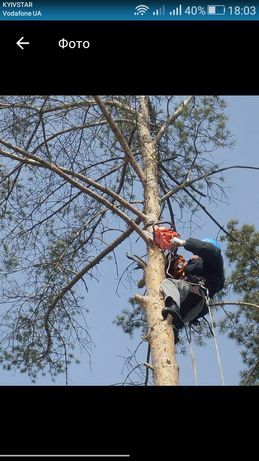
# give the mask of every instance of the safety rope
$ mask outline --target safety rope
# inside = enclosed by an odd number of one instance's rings
[[[195,385],[198,385],[198,376],[197,372],[196,361],[192,346],[192,338],[191,331],[191,327],[189,324],[189,335],[186,325],[185,328],[186,335],[189,345],[189,351],[190,353],[192,366],[194,374],[194,379]]]
[[[198,286],[204,290],[204,295],[203,302],[205,302],[208,308],[210,319],[211,326],[210,328],[212,335],[214,339],[217,358],[219,368],[221,377],[222,385],[225,385],[222,365],[221,362],[218,346],[214,324],[214,320],[209,303],[210,299],[209,297],[208,290],[205,285],[203,280],[197,283],[193,282],[186,282],[191,285]],[[192,346],[191,329],[191,325],[189,325],[189,331],[190,335],[188,335],[187,329],[186,325],[185,328],[186,334],[189,345],[189,350],[191,358],[192,366],[194,373],[194,377],[195,385],[198,385],[198,376],[197,372],[196,361]],[[169,277],[173,278],[169,272],[169,268],[172,260],[172,253],[170,252],[168,256],[168,264],[166,269],[166,273]]]
[[[166,271],[165,271],[168,276],[173,279],[174,277],[169,273],[169,269],[171,264],[172,258],[172,253],[170,250],[168,257],[168,263],[166,269]]]
[[[206,291],[206,295],[204,296],[204,300],[208,308],[210,319],[211,328],[210,329],[212,333],[212,335],[214,339],[217,358],[222,384],[223,385],[225,385],[223,370],[220,357],[218,345],[216,336],[216,332],[214,326],[214,320],[212,312],[209,303],[210,299],[208,290],[201,282],[198,284],[188,282],[192,285],[200,285],[201,288],[205,291]],[[190,337],[188,337],[187,330],[185,326],[187,338],[189,343],[189,348],[194,372],[195,380],[195,384],[197,384],[197,370],[195,361],[195,357],[192,349],[191,336],[191,325],[190,328]]]
[[[215,344],[216,351],[218,363],[219,368],[221,377],[222,385],[225,385],[224,379],[222,366],[220,357],[219,352],[216,336],[216,334],[214,326],[214,320],[209,303],[207,304],[210,318],[212,331],[213,331],[213,335]]]

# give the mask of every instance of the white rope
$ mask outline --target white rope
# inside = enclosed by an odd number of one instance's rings
[[[186,282],[192,285],[199,286],[205,290],[203,291],[207,291],[207,296],[205,296],[205,301],[207,304],[210,317],[212,331],[215,344],[216,351],[218,363],[219,368],[221,377],[222,385],[225,385],[222,366],[220,357],[219,352],[214,325],[214,321],[210,306],[209,304],[208,291],[207,289],[202,282],[197,283],[191,282]],[[187,332],[187,328],[185,327],[187,339],[189,344],[189,349],[194,376],[195,385],[198,385],[198,377],[195,356],[192,347],[191,333],[191,329],[189,330],[190,334],[190,338]],[[172,257],[172,255],[170,251],[168,260],[168,265],[166,271],[167,274],[172,278],[173,278],[171,274],[170,275],[168,271],[171,263]]]
[[[189,351],[190,353],[192,366],[194,374],[194,379],[195,385],[198,385],[198,376],[197,372],[196,361],[194,353],[192,347],[191,331],[191,327],[189,330],[190,336],[188,336],[187,331],[187,327],[185,327],[187,339],[189,344]]]
[[[168,257],[168,264],[166,269],[166,273],[169,277],[173,279],[173,278],[172,274],[169,273],[169,269],[171,264],[172,258],[172,251],[170,251]]]
[[[197,369],[196,365],[195,356],[192,348],[192,344],[190,342],[189,347],[191,357],[192,365],[194,373],[194,379],[195,385],[198,385],[198,383]]]
[[[208,308],[210,317],[211,325],[212,330],[215,344],[216,351],[218,363],[219,368],[221,377],[222,385],[225,385],[224,379],[222,366],[220,358],[218,346],[217,342],[215,329],[214,326],[214,321],[209,303],[208,304]]]

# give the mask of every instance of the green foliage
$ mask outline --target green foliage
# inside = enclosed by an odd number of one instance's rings
[[[122,328],[125,333],[132,337],[136,329],[141,329],[143,336],[146,332],[146,320],[144,315],[143,310],[138,304],[136,304],[133,298],[129,298],[129,302],[131,305],[131,310],[127,309],[122,310],[121,314],[117,315],[113,322],[113,323]]]
[[[228,224],[227,229],[236,240],[236,241],[227,236],[223,236],[221,240],[227,243],[226,255],[230,262],[233,269],[227,283],[233,293],[241,296],[238,301],[256,304],[256,306],[250,307],[246,305],[242,305],[233,312],[229,313],[225,320],[221,324],[222,331],[227,331],[229,335],[242,349],[241,353],[246,369],[241,372],[241,384],[248,385],[252,385],[259,384],[259,332],[258,328],[259,314],[259,234],[253,225],[246,224],[238,228],[238,220],[231,220]]]

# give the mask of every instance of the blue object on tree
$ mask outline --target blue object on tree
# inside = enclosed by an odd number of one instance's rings
[[[210,243],[221,251],[221,247],[218,241],[214,239],[210,238],[205,238],[203,239],[202,240],[202,241]]]

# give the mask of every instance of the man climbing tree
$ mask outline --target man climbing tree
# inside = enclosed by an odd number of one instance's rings
[[[217,191],[224,193],[219,175],[231,168],[242,168],[242,166],[223,167],[217,166],[210,153],[233,144],[226,126],[225,105],[221,97],[121,96],[5,96],[0,99],[0,163],[1,265],[1,339],[0,360],[6,370],[17,368],[35,380],[39,372],[48,373],[54,377],[59,373],[67,374],[70,363],[77,360],[74,344],[90,350],[91,338],[84,322],[88,292],[106,257],[113,257],[117,266],[116,251],[121,244],[125,251],[125,256],[130,247],[127,243],[134,231],[138,237],[134,242],[134,253],[144,254],[145,287],[143,292],[137,290],[133,298],[145,314],[147,340],[151,351],[150,366],[155,385],[175,385],[179,383],[172,327],[160,314],[164,307],[164,301],[160,286],[165,277],[165,254],[152,238],[153,224],[164,219],[176,220],[180,233],[187,215],[190,221],[200,208],[226,235],[230,234],[203,205],[202,201],[217,200]]]
[[[185,323],[195,324],[200,317],[202,317],[208,313],[208,303],[211,298],[224,287],[225,278],[220,244],[216,240],[209,238],[201,240],[191,238],[183,240],[173,236],[171,243],[171,247],[179,247],[183,246],[187,251],[191,251],[193,255],[188,262],[181,262],[181,272],[179,276],[178,262],[179,256],[177,255],[173,256],[169,253],[168,267],[166,269],[167,278],[161,282],[161,287],[165,297],[165,306],[161,312],[165,320],[169,314],[173,316],[173,325],[177,330],[182,329]]]

